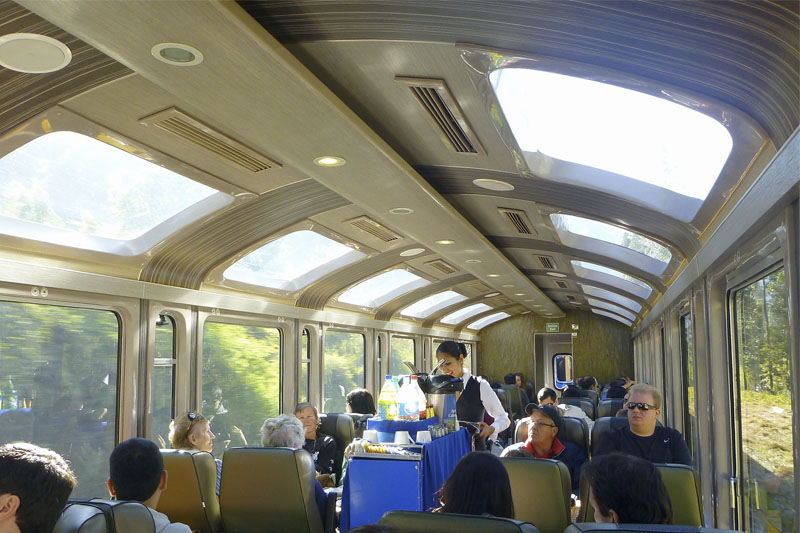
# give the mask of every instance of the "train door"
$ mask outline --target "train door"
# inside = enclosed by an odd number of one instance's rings
[[[534,379],[535,391],[545,386],[558,388],[560,390],[573,383],[572,368],[572,356],[573,350],[571,333],[536,333],[534,337]]]
[[[789,321],[786,280],[783,266],[779,264],[767,269],[734,287],[729,296],[732,330],[734,400],[737,407],[736,477],[739,481],[738,513],[739,529],[755,532],[783,532],[796,531],[796,495],[793,453],[796,443],[792,425],[792,368],[789,345]]]

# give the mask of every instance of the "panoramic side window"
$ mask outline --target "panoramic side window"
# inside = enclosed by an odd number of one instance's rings
[[[408,361],[415,364],[415,342],[413,338],[397,336],[392,336],[391,341],[390,374],[394,375],[409,374],[410,370],[402,361]]]
[[[203,402],[203,415],[211,420],[211,428],[216,437],[213,448],[214,457],[221,457],[228,448],[260,444],[260,429],[265,419],[280,414],[280,395],[282,334],[277,328],[206,321],[203,330],[202,386]]]
[[[606,283],[644,299],[648,298],[652,292],[652,287],[639,279],[617,270],[593,263],[582,261],[572,260],[571,263],[578,277],[585,278]],[[603,276],[603,274],[608,274],[608,276]]]
[[[780,269],[734,292],[732,300],[735,334],[736,391],[740,413],[739,475],[742,485],[741,517],[748,532],[796,532],[795,509],[796,496],[794,480],[793,451],[797,443],[794,439],[792,420],[792,366],[790,362],[787,296],[784,270]]]
[[[323,371],[323,405],[319,406],[321,412],[345,412],[345,397],[352,389],[365,386],[365,339],[364,334],[332,329],[326,329],[324,338]]]
[[[355,305],[372,309],[378,307],[391,300],[415,289],[428,285],[431,282],[400,267],[377,275],[359,283],[342,293],[338,298],[339,302]]]
[[[684,422],[684,437],[692,453],[694,464],[698,464],[699,458],[698,451],[697,428],[696,393],[696,380],[695,357],[693,337],[693,325],[691,312],[680,316],[681,352],[682,359],[683,387]]]
[[[202,216],[231,202],[232,197],[99,140],[78,133],[61,131],[38,137],[0,159],[0,219],[6,218],[2,225],[3,232],[20,237],[123,255],[135,255],[151,247],[166,235]],[[171,225],[158,235],[146,235],[169,219]],[[179,218],[173,217],[193,207],[191,213]]]
[[[108,456],[115,445],[117,410],[117,382],[120,324],[117,315],[110,311],[0,301],[0,442],[28,441],[55,450],[68,460],[79,482],[71,496],[75,498],[103,497],[108,493],[105,484],[108,475]]]
[[[587,303],[594,308],[605,310],[619,315],[627,319],[632,322],[636,320],[636,315],[625,309],[623,307],[593,298],[587,296]]]
[[[300,367],[300,377],[299,402],[309,402],[310,373],[310,365],[311,361],[310,354],[310,336],[308,328],[304,328],[301,336],[300,345],[299,361]]]
[[[614,292],[589,285],[581,283],[579,285],[587,297],[592,297],[612,302],[626,309],[635,313],[637,313],[642,309],[642,305],[629,298],[620,295]]]
[[[170,423],[174,416],[174,402],[176,370],[175,335],[175,323],[173,318],[167,315],[161,314],[155,324],[155,351],[151,392],[151,404],[152,420],[149,437],[162,448],[170,448],[168,436]]]

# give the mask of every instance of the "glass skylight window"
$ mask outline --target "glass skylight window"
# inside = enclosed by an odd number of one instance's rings
[[[620,295],[614,292],[580,283],[578,283],[587,297],[592,297],[599,298],[613,302],[634,312],[637,313],[643,308],[640,304],[626,297]]]
[[[638,287],[644,291],[636,293],[643,298],[647,298],[652,291],[652,287],[641,280],[618,270],[606,267],[598,264],[582,261],[572,260],[571,263],[574,268],[581,268],[611,275],[636,285]],[[582,277],[580,273],[578,275]]]
[[[338,297],[338,301],[368,308],[375,308],[405,293],[429,284],[429,281],[403,269],[394,269],[363,281],[344,292]]]
[[[365,254],[313,231],[300,230],[278,238],[250,253],[229,267],[223,274],[226,279],[272,288],[290,291],[299,290],[333,270],[364,258]]]
[[[501,320],[510,316],[508,313],[503,312],[499,312],[494,314],[484,317],[466,326],[467,329],[479,330],[488,325],[497,321]]]
[[[632,321],[636,320],[636,315],[625,309],[619,306],[612,304],[599,300],[592,298],[586,298],[589,305],[596,308],[602,309],[616,313],[625,317]]]
[[[544,71],[522,68],[503,68],[491,72],[489,77],[510,127],[521,149],[527,152],[540,152],[554,158],[599,169],[669,190],[685,197],[704,200],[713,186],[732,148],[732,137],[722,124],[708,115],[666,99],[604,83]]]
[[[592,309],[593,313],[613,319],[622,323],[629,327],[632,325],[632,322],[625,319],[615,314],[600,310]]]
[[[472,316],[493,309],[489,306],[482,303],[474,304],[451,313],[441,319],[441,322],[447,324],[457,324]]]
[[[550,218],[560,237],[563,231],[603,241],[625,247],[648,256],[668,264],[672,256],[669,249],[639,234],[625,230],[616,226],[602,222],[577,216],[562,214],[551,214]]]
[[[417,318],[425,318],[439,310],[459,302],[468,298],[454,291],[445,291],[427,297],[420,300],[400,311],[401,315],[410,316]]]
[[[104,142],[78,133],[59,131],[38,137],[0,159],[0,215],[28,223],[34,223],[74,235],[65,234],[55,242],[69,246],[92,248],[86,241],[87,236],[127,242],[134,240],[195,204],[216,194],[221,202],[212,202],[208,207],[215,209],[232,201],[231,197]],[[174,231],[192,220],[181,220],[172,222],[168,232]],[[40,230],[19,236],[39,239]]]

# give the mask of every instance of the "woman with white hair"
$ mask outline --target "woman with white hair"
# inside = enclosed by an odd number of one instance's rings
[[[285,447],[295,449],[302,449],[305,442],[305,430],[302,422],[294,416],[282,414],[277,417],[266,419],[261,429],[261,443],[264,448],[279,447]],[[324,522],[326,511],[327,499],[327,495],[319,482],[315,479],[315,499],[322,519]]]

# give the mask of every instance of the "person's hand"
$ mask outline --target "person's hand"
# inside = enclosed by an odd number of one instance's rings
[[[239,428],[236,426],[234,425],[230,427],[232,432],[237,434],[238,435],[242,438],[244,438],[244,436],[243,431]]]
[[[317,479],[323,488],[335,487],[332,476],[329,474],[318,474]]]
[[[478,422],[478,433],[475,435],[479,438],[486,438],[490,436],[495,430],[494,426],[489,425],[484,422]]]

